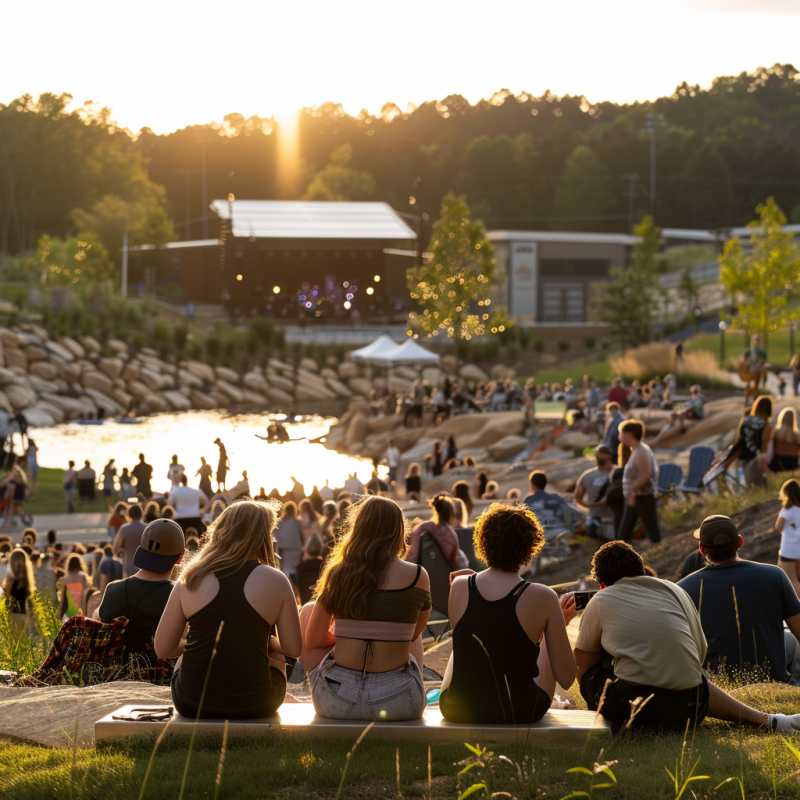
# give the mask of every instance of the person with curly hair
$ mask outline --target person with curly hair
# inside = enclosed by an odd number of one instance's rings
[[[538,722],[550,707],[557,682],[567,689],[575,680],[576,666],[565,627],[575,617],[574,595],[565,593],[560,600],[552,589],[541,584],[532,584],[520,579],[519,574],[540,551],[544,543],[544,533],[538,518],[523,504],[509,505],[494,503],[476,521],[474,536],[475,555],[489,567],[478,575],[466,569],[453,577],[449,601],[449,616],[453,630],[453,649],[442,685],[440,708],[445,720],[466,724],[532,724]]]
[[[800,715],[768,714],[747,706],[730,696],[710,681],[703,672],[707,646],[699,614],[689,594],[676,584],[647,575],[642,558],[628,543],[617,540],[605,544],[596,551],[592,563],[592,578],[598,582],[600,590],[588,603],[584,611],[574,653],[580,690],[590,710],[597,710],[617,730],[627,726],[639,729],[684,732],[688,723],[697,726],[707,716],[742,725],[800,733]]]

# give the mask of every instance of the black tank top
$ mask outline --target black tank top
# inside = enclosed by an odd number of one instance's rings
[[[205,679],[220,624],[225,622],[211,670],[201,712],[202,716],[223,716],[230,719],[268,717],[274,710],[271,705],[272,679],[268,657],[268,642],[273,628],[250,604],[244,594],[244,583],[259,563],[255,560],[247,562],[235,572],[224,576],[216,572],[220,590],[212,601],[188,619],[189,629],[183,659],[172,685],[173,698],[179,709],[198,709]]]
[[[471,575],[468,582],[469,592],[467,608],[453,631],[453,679],[440,698],[440,710],[448,721],[479,724],[530,724],[539,720],[550,706],[550,697],[533,682],[538,675],[539,645],[529,638],[518,619],[516,609],[519,598],[529,585],[523,580],[504,597],[495,601],[486,601],[476,587],[476,576]]]

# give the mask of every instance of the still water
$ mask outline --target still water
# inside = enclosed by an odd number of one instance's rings
[[[220,411],[190,411],[176,414],[164,413],[145,418],[141,424],[120,424],[110,420],[99,426],[67,423],[49,428],[31,429],[30,434],[39,448],[38,461],[41,466],[65,468],[69,460],[74,460],[79,469],[87,458],[99,476],[108,459],[115,458],[118,472],[124,467],[133,468],[141,451],[153,468],[153,488],[157,490],[169,485],[165,476],[172,456],[176,454],[186,470],[190,485],[197,486],[199,479],[195,475],[203,455],[216,472],[220,452],[214,442],[218,436],[225,445],[231,463],[226,485],[230,488],[241,479],[243,470],[247,471],[252,493],[263,486],[268,493],[275,486],[281,493],[290,490],[293,475],[310,491],[314,484],[322,486],[327,479],[332,487],[342,486],[349,474],[355,471],[363,482],[369,481],[372,469],[371,462],[337,453],[309,440],[324,436],[337,419],[329,417],[312,416],[285,426],[292,441],[280,444],[259,440],[256,435],[266,436],[266,428],[273,415],[265,414],[230,415]]]

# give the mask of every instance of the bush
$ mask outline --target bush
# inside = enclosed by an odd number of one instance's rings
[[[533,341],[533,348],[536,352],[541,354],[544,349],[544,344],[542,340],[537,337]]]
[[[562,340],[557,343],[558,351],[565,352],[569,350],[570,345],[569,341]]]
[[[596,340],[594,336],[586,336],[584,339],[584,345],[587,349],[591,349],[595,348],[596,344]]]

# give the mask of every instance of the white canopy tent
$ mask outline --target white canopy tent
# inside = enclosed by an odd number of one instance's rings
[[[402,344],[385,353],[375,354],[374,363],[395,366],[407,365],[414,366],[432,365],[440,363],[440,356],[427,350],[421,346],[413,339],[409,338]]]
[[[370,344],[365,346],[350,353],[350,359],[355,362],[380,363],[386,363],[379,359],[385,355],[398,349],[398,345],[387,335],[385,334],[380,336]]]

